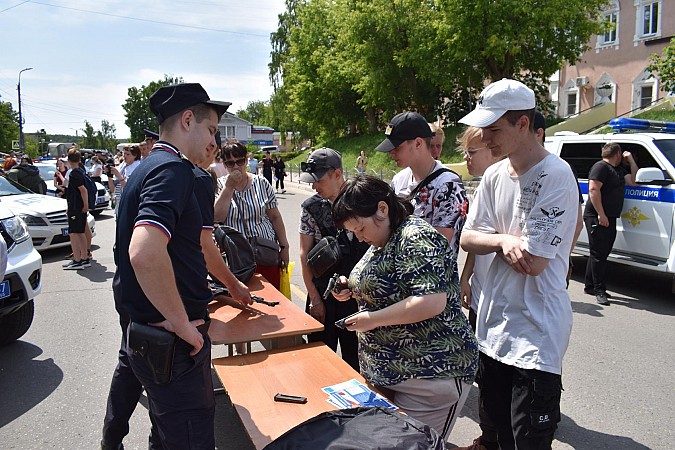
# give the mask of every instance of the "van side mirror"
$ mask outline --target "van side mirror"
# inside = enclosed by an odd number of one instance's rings
[[[666,180],[663,172],[661,169],[653,167],[646,168],[639,168],[636,175],[635,184],[649,184],[666,185],[674,183],[672,180]]]

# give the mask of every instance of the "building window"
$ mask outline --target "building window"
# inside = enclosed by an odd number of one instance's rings
[[[644,85],[640,87],[640,108],[644,108],[648,106],[652,103],[653,99],[653,85]]]
[[[607,45],[614,44],[617,39],[618,13],[617,11],[613,11],[604,15],[604,21],[609,23],[612,28],[608,30],[602,35],[599,36],[600,45]]]
[[[662,0],[635,0],[636,14],[636,32],[634,42],[636,46],[639,39],[649,38],[653,38],[661,36],[661,9]]]
[[[231,126],[227,125],[229,126],[225,126],[223,132],[220,134],[224,135],[221,137],[224,139],[234,139],[236,136],[235,130],[235,126]]]
[[[566,96],[567,100],[566,112],[566,116],[571,116],[577,114],[577,100],[578,96],[576,91],[568,91]]]
[[[658,31],[659,5],[658,2],[653,2],[643,6],[643,26],[642,35],[649,35],[656,34]]]

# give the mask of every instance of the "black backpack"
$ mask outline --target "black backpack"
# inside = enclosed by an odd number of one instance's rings
[[[79,168],[83,175],[84,181],[84,185],[87,190],[89,207],[90,210],[93,210],[96,204],[97,194],[98,190],[94,181],[82,168]]]
[[[344,449],[381,450],[446,450],[443,440],[434,429],[402,413],[377,407],[373,408],[359,408],[331,411],[319,414],[288,431],[266,446],[263,450],[310,450],[323,449],[340,450]]]
[[[230,270],[237,279],[243,283],[247,283],[255,272],[256,265],[254,251],[245,235],[231,227],[222,225],[216,227],[213,233],[216,244],[220,250],[223,258],[227,264]],[[222,281],[217,279],[212,275],[213,279],[222,285]]]

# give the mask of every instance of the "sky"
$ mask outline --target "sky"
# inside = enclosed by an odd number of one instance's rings
[[[117,139],[129,138],[129,132],[122,107],[129,88],[142,86],[163,79],[165,74],[202,84],[212,99],[232,102],[230,113],[245,108],[249,101],[268,100],[273,92],[267,75],[271,49],[270,34],[278,28],[278,15],[285,10],[284,0],[209,0],[201,1],[139,0],[48,0],[42,1],[0,0],[0,100],[12,103],[13,110],[18,111],[17,85],[20,71],[25,68],[34,68],[21,74],[21,100],[25,134],[44,128],[48,134],[81,134],[86,120],[98,131],[103,119],[115,125]]]

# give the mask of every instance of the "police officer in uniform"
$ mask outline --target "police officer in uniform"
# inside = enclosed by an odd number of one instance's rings
[[[118,265],[113,282],[116,301],[131,323],[127,330],[127,339],[120,353],[120,365],[123,355],[147,393],[152,425],[149,447],[155,449],[214,448],[214,421],[215,403],[210,370],[211,350],[208,335],[208,304],[213,297],[206,281],[207,268],[200,244],[202,216],[194,191],[195,180],[192,163],[206,158],[207,149],[215,145],[214,137],[221,116],[230,104],[211,100],[200,84],[190,83],[172,85],[160,88],[150,97],[150,107],[160,123],[160,139],[147,159],[136,170],[124,190],[118,210],[115,256]],[[172,358],[163,359],[166,354],[159,345],[168,336],[176,335]],[[165,369],[150,361],[155,357],[169,363],[168,378]]]
[[[349,231],[336,229],[331,212],[332,204],[344,184],[341,154],[331,148],[321,148],[311,153],[307,162],[302,164],[301,181],[312,184],[317,193],[302,203],[302,207],[299,230],[300,236],[300,257],[303,279],[308,293],[306,307],[308,313],[324,324],[324,331],[309,335],[309,342],[322,341],[336,352],[339,341],[342,358],[356,370],[359,371],[357,340],[356,333],[335,326],[335,321],[357,312],[358,307],[355,301],[340,302],[335,299],[331,293],[322,298],[332,276],[337,273],[348,277],[353,267],[361,258],[369,247],[367,243],[362,243]],[[307,253],[325,236],[337,237],[343,256],[336,266],[318,277],[314,277],[307,261]]]

